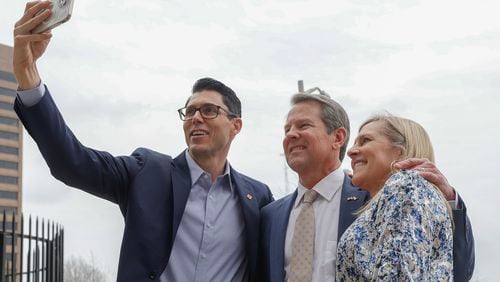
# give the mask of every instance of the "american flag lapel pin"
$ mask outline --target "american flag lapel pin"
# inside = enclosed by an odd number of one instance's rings
[[[247,199],[252,200],[253,198],[254,197],[250,194],[248,194],[246,195]]]
[[[354,196],[349,196],[351,197],[347,197],[347,201],[356,201],[358,198]]]

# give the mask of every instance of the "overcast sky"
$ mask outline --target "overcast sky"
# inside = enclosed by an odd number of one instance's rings
[[[185,148],[181,123],[176,112],[188,97],[193,82],[199,78],[209,76],[223,81],[237,92],[243,104],[243,129],[233,143],[229,159],[234,168],[268,184],[277,198],[286,193],[282,152],[283,124],[289,105],[289,97],[297,90],[297,80],[303,79],[307,88],[319,86],[345,107],[350,117],[354,135],[361,122],[371,114],[385,110],[420,122],[428,131],[435,147],[438,165],[465,200],[476,240],[476,264],[474,281],[491,281],[496,279],[500,250],[500,211],[497,207],[500,194],[496,176],[499,170],[500,70],[500,5],[498,1],[370,1],[366,0],[326,1],[200,1],[182,0],[118,1],[76,0],[72,20],[56,29],[48,50],[38,64],[43,80],[49,87],[68,124],[85,145],[120,155],[128,155],[137,147],[146,147],[175,156]],[[66,255],[93,256],[97,264],[115,281],[124,221],[117,206],[66,186],[51,177],[47,167],[31,138],[24,134],[24,212],[55,220],[66,227]],[[12,27],[24,10],[23,1],[4,1],[0,10],[0,43],[13,45]],[[297,177],[288,170],[289,190],[295,189]],[[342,166],[350,167],[347,159]]]

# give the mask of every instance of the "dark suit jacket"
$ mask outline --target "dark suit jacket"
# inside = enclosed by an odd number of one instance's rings
[[[260,245],[261,259],[259,262],[260,281],[279,282],[284,281],[285,277],[284,252],[287,227],[290,213],[297,196],[297,190],[295,192],[271,203],[262,209],[261,216]],[[464,208],[454,212],[455,231],[454,236],[454,271],[455,281],[465,281],[471,278],[474,267],[474,243],[469,221],[466,215],[465,207],[460,198],[460,205]],[[357,211],[369,198],[369,194],[365,191],[357,187],[352,185],[350,177],[346,175],[344,181],[342,188],[338,232],[338,240],[355,219],[353,212]]]
[[[51,97],[47,89],[41,101],[32,107],[26,107],[17,99],[14,107],[24,125],[37,144],[53,175],[66,184],[80,189],[118,204],[124,217],[125,223],[118,270],[118,281],[143,281],[158,280],[168,263],[173,243],[191,188],[191,179],[184,152],[175,158],[142,148],[135,150],[131,156],[114,157],[109,153],[88,148],[81,144],[66,125]],[[254,282],[257,266],[257,258],[260,209],[273,200],[271,192],[266,185],[239,173],[231,168],[231,178],[239,197],[245,221],[246,247],[250,280]]]

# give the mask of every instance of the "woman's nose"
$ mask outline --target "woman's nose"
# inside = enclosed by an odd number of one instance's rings
[[[359,149],[355,146],[353,146],[347,151],[347,155],[350,157],[351,157],[359,153]]]

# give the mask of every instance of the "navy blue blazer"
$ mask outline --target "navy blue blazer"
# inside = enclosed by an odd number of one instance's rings
[[[157,281],[168,263],[173,243],[191,188],[191,179],[184,151],[175,158],[144,148],[136,149],[131,156],[115,157],[108,153],[83,146],[66,125],[47,88],[45,94],[40,102],[31,107],[24,107],[20,100],[16,99],[14,107],[18,115],[28,132],[36,142],[54,177],[67,184],[118,204],[125,221],[125,225],[121,248],[117,280],[122,281]],[[239,196],[245,222],[246,244],[250,281],[256,281],[260,209],[273,200],[271,192],[266,185],[237,172],[232,167],[230,173],[232,182]]]
[[[284,254],[286,233],[290,214],[297,196],[297,190],[295,192],[271,203],[262,209],[261,214],[260,247],[259,245],[260,256],[259,267],[259,281],[278,282],[283,282],[285,278],[285,273]],[[467,281],[471,278],[474,267],[474,243],[469,221],[466,215],[465,206],[460,198],[460,204],[463,208],[454,212],[455,231],[454,236],[454,271],[455,281]],[[353,185],[350,177],[346,175],[342,188],[339,219],[338,234],[338,240],[356,218],[353,213],[363,206],[363,205],[369,198],[369,194],[365,191]]]
[[[295,192],[271,203],[262,209],[261,214],[261,246],[260,244],[261,259],[259,262],[260,281],[283,282],[285,278],[284,255],[286,232],[290,213],[297,196],[297,190]],[[338,239],[355,219],[353,213],[361,207],[370,196],[367,192],[351,184],[350,178],[346,176],[342,187],[340,212],[339,216]]]

